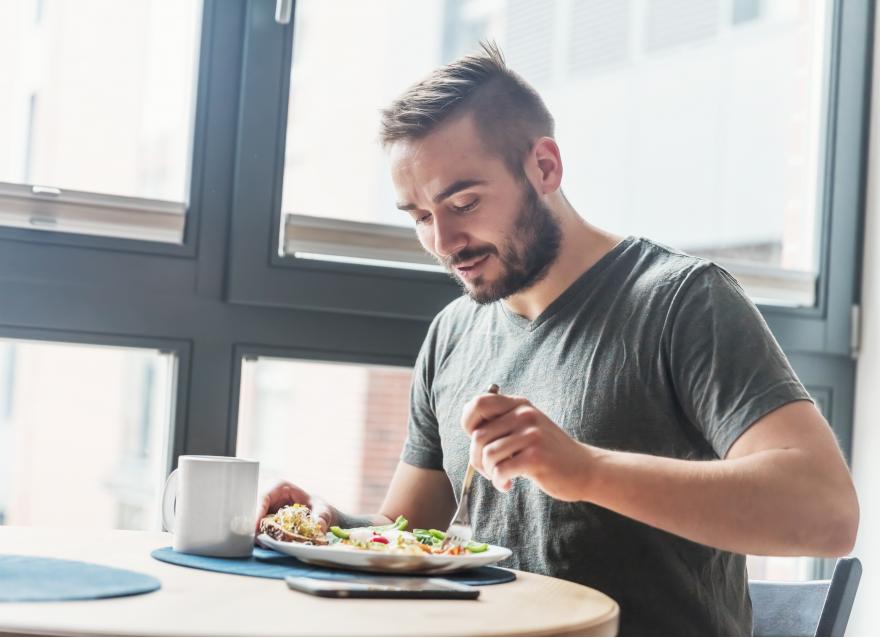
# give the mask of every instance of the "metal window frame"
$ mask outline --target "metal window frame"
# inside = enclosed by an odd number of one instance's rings
[[[232,184],[240,151],[237,144],[246,5],[224,0],[205,0],[200,57],[189,210],[183,247],[113,238],[9,228],[0,231],[0,337],[103,345],[156,348],[175,352],[177,360],[169,469],[175,467],[180,454],[234,454],[241,343],[256,352],[278,356],[293,353],[358,361],[412,365],[427,327],[426,322],[227,303],[226,280],[231,238],[230,210],[233,197]]]
[[[294,23],[296,14],[295,2],[291,24],[281,25],[274,21],[275,3],[271,0],[248,0],[238,142],[239,156],[234,183],[231,244],[227,298],[231,303],[352,313],[427,321],[460,293],[459,287],[444,274],[283,257],[278,255],[281,198]]]
[[[182,243],[185,226],[186,207],[184,203],[109,195],[0,182],[0,223],[4,229],[15,227],[25,229],[38,229],[65,233],[175,244]]]
[[[759,308],[786,352],[807,352],[843,356],[852,356],[852,305],[858,303],[858,284],[860,264],[860,238],[864,215],[872,66],[874,0],[833,0],[828,84],[829,96],[826,117],[826,136],[820,224],[819,269],[817,284],[817,305],[811,308],[792,308],[759,304]]]
[[[210,49],[214,45],[217,4],[212,0],[204,0],[201,14],[194,74],[194,88],[191,121],[187,183],[189,187],[184,203],[64,189],[53,185],[0,183],[0,216],[13,225],[0,225],[0,240],[27,242],[122,252],[195,258],[197,254],[196,237],[200,223],[204,154],[207,119],[210,70],[212,62]],[[178,228],[182,225],[179,239],[140,238],[138,229],[148,232],[156,228]]]

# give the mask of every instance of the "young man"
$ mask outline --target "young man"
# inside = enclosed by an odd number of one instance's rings
[[[506,67],[497,49],[487,46],[483,55],[466,57],[437,71],[405,93],[383,114],[382,139],[389,152],[399,207],[413,217],[421,245],[450,270],[467,294],[443,310],[431,325],[414,372],[408,440],[380,513],[362,518],[347,515],[289,483],[277,486],[263,499],[263,513],[293,501],[310,503],[326,524],[376,524],[405,513],[415,526],[446,529],[469,460],[479,472],[471,497],[472,521],[479,537],[514,550],[507,565],[592,585],[620,602],[622,634],[750,634],[752,621],[744,554],[839,556],[850,552],[857,531],[858,505],[851,479],[832,432],[801,385],[761,317],[734,279],[719,267],[642,239],[618,237],[593,227],[576,212],[560,190],[563,167],[551,117],[538,94]],[[485,393],[491,383],[500,385],[500,395]]]

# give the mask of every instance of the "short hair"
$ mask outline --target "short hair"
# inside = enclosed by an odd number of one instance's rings
[[[481,42],[482,52],[465,56],[432,72],[429,76],[412,86],[381,113],[380,140],[385,149],[398,141],[423,139],[444,122],[458,115],[472,114],[483,143],[492,152],[501,157],[514,176],[524,177],[523,163],[535,140],[544,136],[552,137],[554,133],[554,120],[537,91],[515,72],[508,68],[500,50],[494,43]]]

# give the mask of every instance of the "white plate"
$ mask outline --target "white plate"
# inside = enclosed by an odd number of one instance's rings
[[[340,543],[324,546],[307,545],[299,543],[278,541],[265,534],[260,534],[258,538],[263,546],[294,557],[304,562],[315,565],[375,572],[433,574],[448,573],[475,568],[496,563],[508,557],[513,553],[509,549],[492,545],[484,552],[473,554],[449,555],[411,555],[395,554],[354,548]]]

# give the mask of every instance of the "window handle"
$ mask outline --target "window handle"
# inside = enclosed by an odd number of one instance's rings
[[[50,196],[57,197],[61,195],[61,191],[59,188],[43,186],[33,185],[32,188],[32,193],[35,195]]]
[[[292,12],[293,0],[276,0],[275,20],[279,24],[286,25],[290,23]]]

